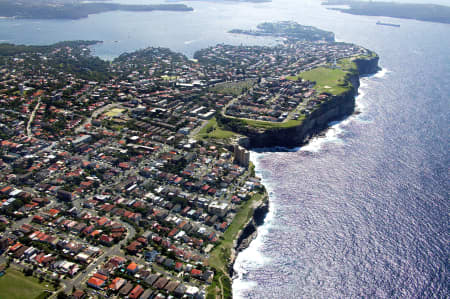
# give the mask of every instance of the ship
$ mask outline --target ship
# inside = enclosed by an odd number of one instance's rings
[[[388,23],[384,23],[379,21],[375,24],[380,25],[395,27],[400,27],[400,25],[398,24]]]

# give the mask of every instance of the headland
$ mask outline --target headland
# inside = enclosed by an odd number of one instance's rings
[[[309,109],[305,109],[301,122],[292,122],[288,124],[264,128],[257,126],[249,126],[245,134],[246,137],[240,139],[240,144],[245,147],[250,148],[259,148],[280,146],[283,147],[295,147],[303,145],[308,142],[310,138],[322,132],[328,128],[330,122],[342,119],[354,113],[355,107],[355,98],[358,92],[359,82],[360,76],[376,73],[379,69],[378,64],[379,56],[375,55],[361,57],[339,62],[349,64],[349,68],[344,69],[346,73],[342,79],[343,84],[345,88],[336,92],[331,93],[325,89],[322,95],[323,100],[319,102],[314,106]],[[326,68],[322,69],[315,69],[301,74],[297,77],[291,77],[290,80],[301,78],[306,78],[309,76],[320,78],[326,77],[331,70]],[[315,87],[319,89],[321,84],[323,88],[326,83],[316,83]]]
[[[183,297],[231,298],[233,263],[238,252],[248,246],[269,209],[268,194],[256,175],[246,147],[297,146],[327,127],[328,122],[353,114],[360,75],[375,72],[378,68],[379,57],[368,49],[352,44],[335,42],[332,33],[290,22],[263,23],[259,28],[265,36],[284,39],[275,47],[217,45],[197,52],[192,59],[165,48],[149,48],[123,54],[109,63],[91,55],[90,47],[100,41],[82,41],[64,42],[48,46],[31,46],[0,44],[0,105],[1,169],[0,194],[1,246],[5,253],[0,260],[33,276],[35,269],[31,265],[48,268],[49,276],[61,277],[52,281],[57,292],[107,296],[113,295],[144,294]],[[240,30],[240,34],[254,34],[254,30]]]

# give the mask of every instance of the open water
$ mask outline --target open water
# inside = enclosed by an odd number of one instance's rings
[[[17,43],[40,44],[73,39],[98,39],[106,42],[94,48],[97,55],[110,59],[123,52],[151,46],[164,46],[191,56],[197,50],[217,43],[274,44],[273,40],[238,36],[226,33],[229,29],[253,27],[264,21],[292,20],[335,32],[338,40],[359,44],[377,52],[380,56],[381,73],[363,79],[357,101],[359,114],[334,124],[324,137],[317,138],[305,147],[283,151],[268,149],[252,152],[252,159],[270,192],[270,211],[265,224],[258,230],[259,235],[249,248],[239,255],[235,267],[237,273],[233,283],[233,293],[236,298],[352,298],[359,297],[382,298],[445,298],[449,296],[449,167],[450,25],[376,17],[353,16],[327,10],[314,0],[275,0],[271,3],[185,2],[196,10],[188,13],[170,12],[132,13],[128,12],[105,13],[74,21],[0,19],[0,40]],[[400,28],[375,25],[378,20],[400,24]],[[160,1],[123,0],[122,3],[156,3]],[[448,1],[433,2],[450,5]]]

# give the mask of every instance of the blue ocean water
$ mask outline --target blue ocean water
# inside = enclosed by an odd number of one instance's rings
[[[234,296],[242,298],[356,298],[362,297],[381,298],[447,298],[449,293],[448,269],[449,245],[449,148],[450,43],[446,36],[450,36],[450,26],[393,19],[389,21],[402,24],[398,30],[368,26],[358,30],[357,21],[346,20],[345,25],[352,29],[342,32],[354,36],[346,39],[366,45],[380,54],[383,71],[374,76],[362,79],[361,93],[357,100],[360,113],[332,126],[325,137],[317,138],[305,147],[289,152],[255,152],[251,158],[257,162],[257,171],[270,191],[272,208],[269,217],[256,242],[239,256],[235,268],[238,274],[234,286]]]
[[[105,58],[112,58],[124,52],[151,46],[164,46],[191,56],[196,50],[218,43],[274,44],[274,40],[236,36],[225,32],[234,28],[250,28],[263,21],[292,20],[335,32],[338,40],[362,45],[379,53],[382,72],[363,79],[357,103],[360,113],[332,126],[325,137],[317,138],[305,147],[282,152],[264,151],[251,153],[258,172],[269,189],[271,209],[264,226],[259,229],[259,236],[248,249],[239,255],[235,267],[237,273],[233,283],[234,297],[241,298],[344,298],[364,297],[387,298],[446,298],[449,293],[449,165],[450,25],[377,17],[352,16],[324,9],[317,0],[275,0],[271,3],[185,2],[196,9],[191,13],[168,12],[135,13],[123,12],[105,13],[74,21],[0,19],[0,40],[17,43],[40,44],[73,39],[99,39],[105,42],[95,48],[95,54]],[[378,20],[400,24],[400,28],[375,25]],[[161,1],[120,0],[125,3],[153,3]]]

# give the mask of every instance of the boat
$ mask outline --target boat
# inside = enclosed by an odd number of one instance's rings
[[[379,25],[381,25],[395,27],[400,27],[400,25],[398,24],[388,23],[384,23],[379,21],[378,20],[376,24]]]

